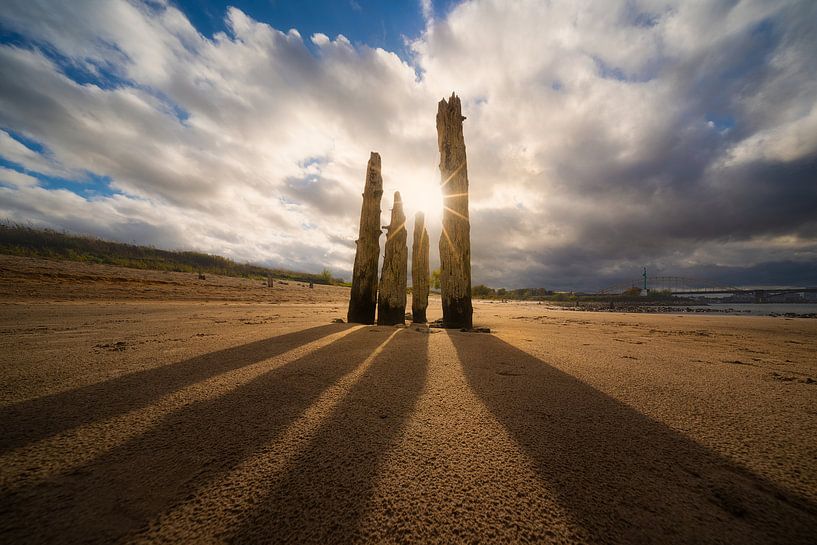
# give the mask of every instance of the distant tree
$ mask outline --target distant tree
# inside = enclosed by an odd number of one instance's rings
[[[519,300],[527,300],[529,297],[529,290],[524,288],[521,288],[510,291],[509,298]]]
[[[322,281],[326,284],[331,284],[333,279],[330,271],[326,268],[324,268],[322,272],[321,272],[319,276]]]
[[[481,284],[472,287],[472,296],[475,298],[480,298],[484,299],[491,298],[495,297],[496,293],[494,289]]]
[[[440,289],[440,279],[441,271],[439,268],[432,271],[431,276],[431,280],[430,284],[431,288],[436,289]]]

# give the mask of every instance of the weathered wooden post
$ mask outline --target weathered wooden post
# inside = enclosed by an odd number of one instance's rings
[[[452,93],[448,102],[444,99],[439,102],[436,120],[440,155],[441,189],[443,200],[443,209],[442,232],[439,244],[441,264],[440,282],[443,313],[443,327],[472,329],[471,273],[470,258],[470,229],[466,151],[464,141],[462,123],[466,118],[461,115],[461,105],[459,97]]]
[[[426,310],[428,305],[429,285],[429,239],[425,224],[423,212],[417,212],[415,216],[412,252],[412,321],[416,323],[427,323]]]
[[[379,288],[377,321],[378,325],[386,325],[405,324],[407,277],[407,234],[405,226],[406,217],[404,213],[400,192],[395,192],[390,224],[386,226],[387,232],[384,254],[384,259]]]
[[[382,187],[381,160],[378,153],[372,152],[368,163],[360,218],[359,237],[356,242],[356,251],[347,321],[351,323],[373,324],[375,320],[375,313],[377,302],[377,291],[378,285],[377,272],[379,256],[380,218],[380,204],[383,191]]]

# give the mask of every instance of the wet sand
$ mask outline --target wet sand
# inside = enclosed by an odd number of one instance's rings
[[[5,543],[280,543],[419,542],[814,543],[817,521],[817,320],[783,318],[625,314],[548,310],[538,305],[476,301],[475,323],[493,328],[492,334],[332,324],[334,318],[345,317],[347,289],[291,283],[269,289],[260,281],[143,271],[0,256],[0,540]],[[433,299],[428,318],[440,317],[439,301]]]

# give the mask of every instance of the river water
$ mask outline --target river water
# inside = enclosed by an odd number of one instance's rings
[[[699,305],[689,305],[688,308],[697,309],[705,309],[704,312],[708,311],[731,315],[745,315],[766,316],[770,314],[783,314],[792,313],[800,315],[803,314],[817,314],[817,304],[803,303],[805,304],[795,304],[775,303],[763,304],[715,303],[717,304]]]

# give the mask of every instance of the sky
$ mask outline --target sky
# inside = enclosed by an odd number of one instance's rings
[[[0,219],[170,249],[195,249],[255,263],[350,277],[367,161],[371,150],[381,153],[384,179],[383,224],[387,224],[394,191],[401,191],[410,219],[419,210],[428,216],[432,267],[437,265],[441,215],[435,118],[438,101],[455,91],[462,99],[470,192],[473,284],[589,291],[638,279],[644,266],[650,274],[699,278],[725,285],[817,285],[817,54],[817,2],[757,0],[412,1],[156,0],[4,0],[0,19]]]

